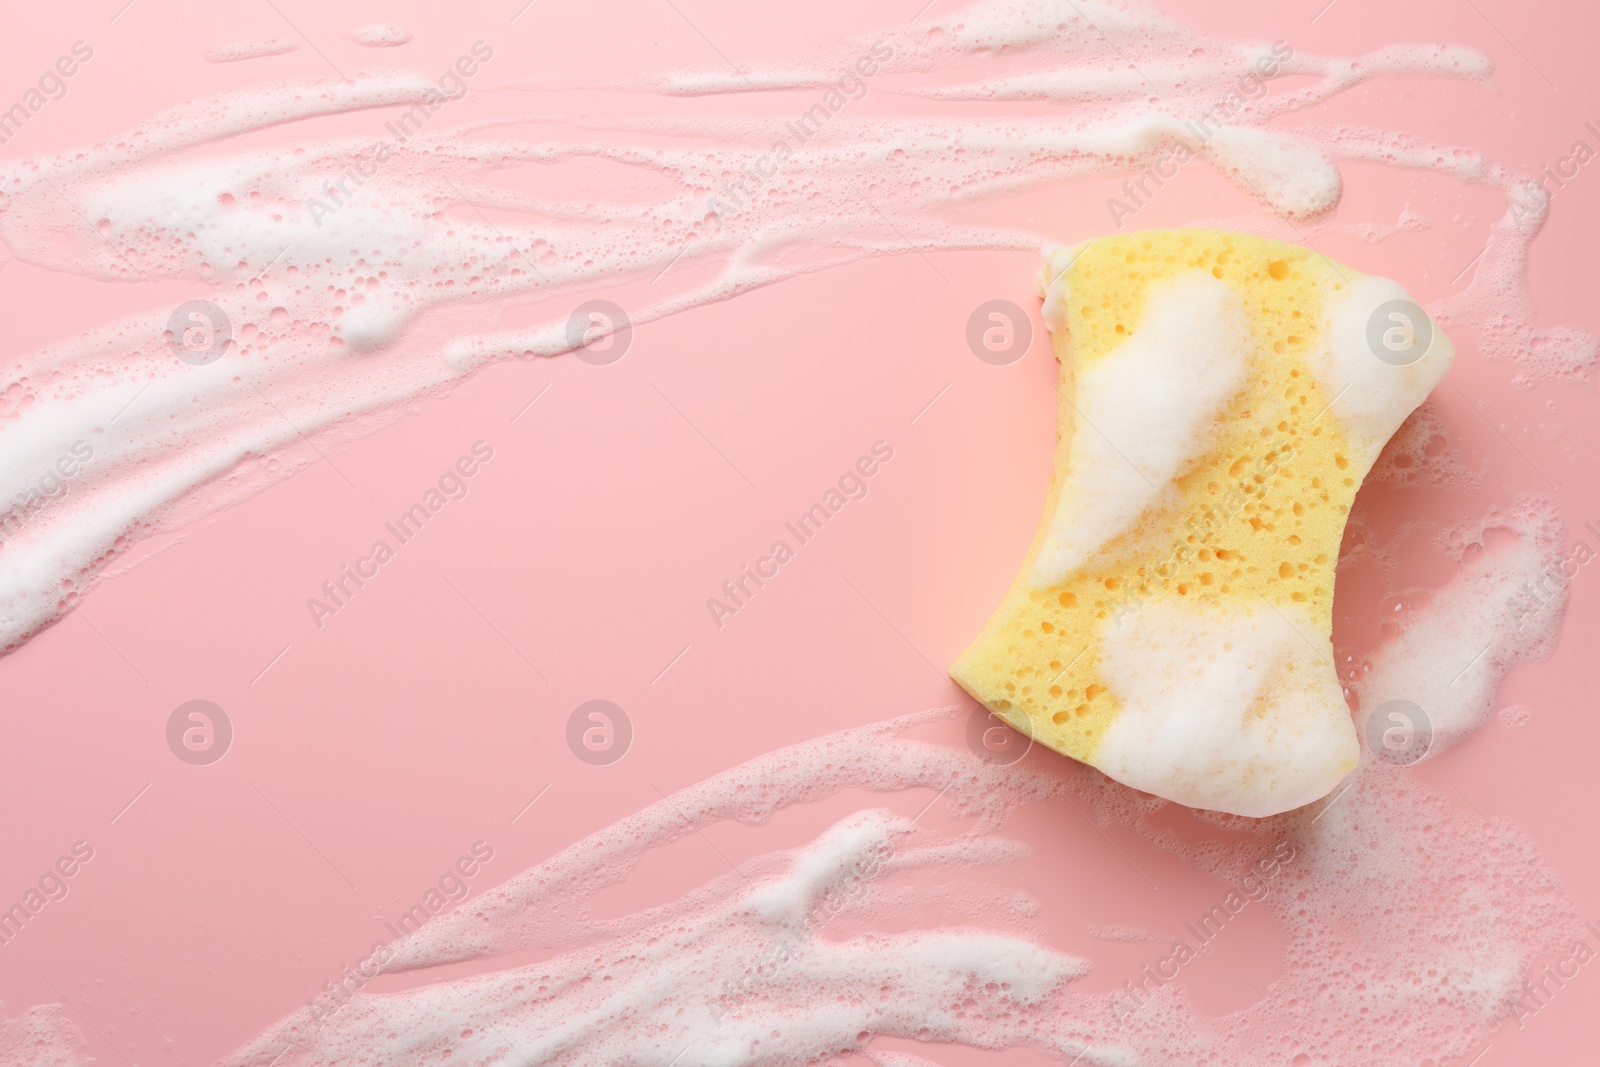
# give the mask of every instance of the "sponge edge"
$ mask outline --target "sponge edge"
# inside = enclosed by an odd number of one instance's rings
[[[1062,366],[1055,469],[1042,521],[1019,576],[984,630],[952,668],[951,676],[984,705],[1051,748],[1091,764],[1123,783],[1185,804],[1259,818],[1301,806],[1329,793],[1356,764],[1360,748],[1334,669],[1331,642],[1334,567],[1350,503],[1385,442],[1448,370],[1454,349],[1437,330],[1420,358],[1396,361],[1373,349],[1373,324],[1408,297],[1393,281],[1361,275],[1308,249],[1224,231],[1178,230],[1119,235],[1047,252],[1040,279],[1044,316]]]

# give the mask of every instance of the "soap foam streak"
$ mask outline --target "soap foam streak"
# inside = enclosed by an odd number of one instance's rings
[[[585,839],[391,946],[386,971],[534,950],[560,952],[548,960],[382,994],[358,990],[320,1020],[303,1008],[222,1061],[231,1067],[368,1062],[524,1062],[786,1064],[833,1061],[885,1037],[984,1048],[1029,1047],[1056,1061],[1098,1064],[1199,1062],[1212,1053],[1231,1065],[1281,1064],[1300,1051],[1332,1064],[1439,1061],[1468,1051],[1508,1018],[1534,958],[1569,944],[1581,926],[1571,903],[1530,844],[1502,825],[1485,825],[1391,767],[1369,762],[1329,802],[1264,820],[1201,814],[1227,837],[1176,831],[1158,814],[1170,805],[1119,786],[1084,766],[1044,754],[1004,769],[902,734],[950,714],[935,710],[841,732],[762,756],[673,795]],[[1261,903],[1288,935],[1282,971],[1251,1008],[1216,1019],[1195,1012],[1177,982],[1139,993],[1140,1011],[1126,1013],[1128,988],[1090,995],[1074,987],[1089,965],[1044,946],[1032,903],[973,880],[976,870],[1021,857],[1000,835],[1010,817],[1027,804],[1067,799],[1104,827],[1122,827],[1227,885],[1240,885],[1268,851],[1294,851]],[[941,834],[886,810],[857,811],[802,848],[757,857],[681,898],[613,920],[589,913],[597,889],[620,882],[647,852],[727,820],[759,826],[790,805],[814,803],[847,788],[891,793],[908,788],[933,789],[967,829]],[[968,925],[887,933],[880,928],[915,901],[936,901],[967,917]],[[847,892],[851,902],[830,911],[821,902]]]
[[[1367,78],[1405,74],[1481,81],[1489,68],[1480,54],[1437,46],[1397,46],[1354,60],[1210,38],[1146,6],[1088,2],[1066,16],[1051,4],[995,1],[844,43],[822,58],[745,72],[679,71],[632,85],[655,93],[710,95],[806,87],[824,94],[803,118],[687,120],[667,116],[611,123],[590,140],[529,137],[507,119],[396,137],[375,111],[371,138],[326,138],[308,132],[315,120],[383,108],[438,109],[438,87],[419,73],[383,72],[235,91],[173,107],[126,133],[58,156],[0,164],[0,233],[16,257],[50,269],[121,282],[185,279],[226,311],[238,346],[209,368],[176,361],[163,338],[169,308],[152,309],[15,359],[0,378],[0,503],[24,498],[38,461],[86,440],[101,457],[64,505],[41,510],[0,548],[0,648],[11,649],[71,608],[131,542],[240,500],[396,418],[408,401],[441,393],[487,362],[558,355],[574,346],[564,320],[525,330],[483,331],[498,309],[528,300],[573,302],[597,289],[650,284],[664,293],[629,311],[635,326],[869,255],[1039,247],[1045,234],[950,221],[953,214],[1007,196],[1141,171],[1177,144],[1197,153],[1297,230],[1339,198],[1338,159],[1381,158],[1507,189],[1520,209],[1496,230],[1474,282],[1436,314],[1481,323],[1491,355],[1518,360],[1521,378],[1583,379],[1594,361],[1595,338],[1577,329],[1538,330],[1524,282],[1527,247],[1543,216],[1538,190],[1474,155],[1381,131],[1264,128],[1273,117],[1307,108]],[[917,93],[1005,101],[1025,88],[1067,108],[1038,118],[869,116],[837,89],[841,76],[871,65],[870,93]],[[665,179],[674,191],[639,204],[511,191],[500,178],[574,159],[603,161]],[[1226,127],[1197,127],[1275,55],[1298,87],[1228,105]],[[291,148],[247,147],[241,134],[306,131]],[[331,216],[307,210],[344,181]]]

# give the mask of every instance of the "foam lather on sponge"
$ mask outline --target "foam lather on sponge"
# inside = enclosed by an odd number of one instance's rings
[[[983,631],[952,668],[952,677],[984,705],[1043,744],[1095,766],[1124,784],[1195,807],[1260,817],[1295,808],[1328,794],[1357,763],[1359,743],[1335,672],[1331,639],[1334,568],[1353,495],[1387,440],[1448,370],[1454,349],[1392,280],[1363,276],[1308,249],[1226,231],[1174,230],[1111,236],[1073,248],[1049,248],[1040,283],[1061,372],[1055,468],[1042,522],[1018,577]]]

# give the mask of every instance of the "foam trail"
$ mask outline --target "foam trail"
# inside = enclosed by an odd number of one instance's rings
[[[1283,1063],[1301,1053],[1331,1064],[1441,1061],[1470,1049],[1514,1012],[1530,962],[1582,933],[1571,902],[1529,845],[1502,826],[1487,826],[1385,765],[1367,762],[1328,803],[1263,820],[1203,815],[1231,833],[1199,840],[1161,828],[1164,803],[1116,785],[1087,767],[1049,756],[1004,769],[901,734],[949,712],[929,712],[842,732],[762,756],[678,793],[586,839],[384,949],[338,985],[221,1061],[231,1067],[368,1062],[451,1062],[785,1064],[831,1061],[894,1037],[988,1049],[1027,1047],[1059,1062],[1113,1065],[1167,1062]],[[1263,902],[1289,938],[1282,971],[1252,1008],[1215,1020],[1192,1010],[1178,982],[1148,984],[1090,996],[1074,988],[1088,964],[1045,947],[1030,902],[974,880],[975,871],[1019,857],[998,834],[1021,806],[1067,797],[1102,826],[1123,826],[1233,887],[1271,854],[1288,860]],[[867,809],[845,818],[805,847],[758,857],[677,900],[617,919],[597,921],[587,911],[597,889],[621,880],[646,852],[726,819],[759,824],[791,804],[816,802],[842,789],[889,790],[944,787],[943,802],[972,827],[954,835],[935,833],[887,811]],[[371,974],[533,949],[558,950],[543,961],[379,995],[363,989]],[[931,900],[953,909],[962,925],[887,933],[881,928]]]
[[[1577,329],[1538,330],[1525,284],[1526,250],[1544,216],[1537,190],[1477,154],[1391,131],[1264,128],[1276,116],[1309,108],[1365,79],[1405,74],[1483,81],[1489,66],[1481,54],[1439,45],[1398,46],[1357,58],[1300,55],[1284,43],[1232,42],[1205,36],[1150,7],[1091,1],[1065,14],[1054,3],[990,1],[847,42],[818,59],[781,61],[731,83],[726,71],[692,70],[643,77],[633,88],[671,96],[796,89],[819,94],[805,107],[763,119],[635,118],[572,141],[527,136],[532,114],[461,126],[448,108],[464,91],[407,71],[357,74],[346,80],[263,85],[175,106],[126,132],[59,155],[0,163],[0,234],[16,258],[50,269],[127,283],[180,279],[222,308],[232,326],[232,346],[211,366],[181,363],[168,348],[169,305],[106,323],[0,366],[0,650],[10,650],[67,611],[136,540],[240,500],[312,463],[331,462],[337,444],[395,420],[409,401],[438,394],[488,362],[556,355],[575,347],[563,317],[525,330],[484,331],[505,307],[536,300],[571,307],[596,290],[649,282],[662,295],[630,310],[636,325],[861,257],[954,250],[1033,248],[1061,236],[950,221],[983,202],[1091,178],[1132,175],[1108,209],[1119,226],[1160,187],[1172,158],[1200,158],[1287,221],[1326,215],[1341,195],[1340,160],[1359,159],[1434,170],[1509,191],[1511,207],[1467,292],[1436,313],[1481,323],[1495,356],[1518,360],[1521,380],[1586,378],[1594,361],[1594,337]],[[576,199],[509,187],[506,178],[568,162],[606,165],[663,179],[670,191],[638,203],[587,188]],[[871,94],[913,93],[975,102],[1046,98],[1063,109],[1047,118],[986,117],[965,102],[961,117],[874,115]],[[311,129],[318,119],[377,109],[369,136],[330,138]],[[252,148],[240,135],[277,128],[298,134],[292,147]],[[474,43],[479,87],[496,76],[491,45]],[[1292,92],[1271,91],[1280,75],[1302,75]]]
[[[1443,540],[1461,565],[1452,580],[1429,595],[1426,607],[1409,615],[1399,633],[1372,653],[1356,686],[1363,712],[1370,715],[1390,700],[1408,700],[1422,709],[1432,734],[1426,756],[1433,757],[1480,728],[1490,715],[1503,677],[1516,666],[1541,662],[1554,651],[1566,609],[1569,582],[1595,554],[1585,541],[1566,549],[1561,512],[1550,502],[1529,498],[1445,533]]]
[[[296,42],[279,39],[237,41],[215,46],[206,51],[205,58],[211,63],[227,63],[286,54],[298,50],[299,46]]]

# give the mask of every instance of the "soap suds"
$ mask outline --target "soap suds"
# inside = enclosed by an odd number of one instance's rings
[[[1120,706],[1096,754],[1096,764],[1116,780],[1200,808],[1257,816],[1296,808],[1328,794],[1356,765],[1359,747],[1336,677],[1326,666],[1332,650],[1312,619],[1292,609],[1286,613],[1264,600],[1247,608],[1173,600],[1151,601],[1128,620],[1112,620],[1101,630],[1101,670]]]
[[[635,326],[861,257],[957,250],[1039,248],[1046,234],[958,221],[980,202],[1091,178],[1142,174],[1160,154],[1182,144],[1297,226],[1325,215],[1339,195],[1338,165],[1349,159],[1436,170],[1516,194],[1468,291],[1439,305],[1439,318],[1481,316],[1495,357],[1517,360],[1520,376],[1582,380],[1594,338],[1570,328],[1537,328],[1524,280],[1527,247],[1542,217],[1515,175],[1473,153],[1382,130],[1263,127],[1371,78],[1405,75],[1483,81],[1489,63],[1473,51],[1429,44],[1388,48],[1361,57],[1307,56],[1281,45],[1212,39],[1153,9],[1088,0],[1069,13],[1043,2],[991,1],[848,41],[813,62],[786,61],[734,75],[714,68],[642,76],[607,88],[673,95],[739,94],[775,88],[815,90],[815,104],[787,126],[770,118],[591,120],[578,140],[528,140],[511,120],[467,125],[456,90],[420,73],[381,73],[247,89],[187,103],[81,149],[0,164],[0,233],[14,256],[43,267],[107,281],[184,280],[227,313],[236,347],[207,368],[176,360],[164,341],[170,306],[99,324],[0,368],[0,500],[11,500],[78,439],[104,457],[68,494],[0,532],[0,649],[12,649],[74,605],[133,542],[247,497],[397,417],[407,403],[442,392],[486,362],[562,354],[572,348],[564,318],[525,329],[481,332],[502,307],[534,298],[575,304],[598,288],[652,281],[664,295],[629,312]],[[600,161],[661,176],[674,191],[643,203],[564,200],[510,188],[496,176],[566,161]],[[292,150],[224,144],[236,134],[386,106],[390,123],[426,111],[430,124],[399,139],[301,137]],[[941,93],[966,102],[960,117],[875,115],[871,94],[917,93],[936,106]],[[982,115],[983,101],[1048,99],[1061,107],[1047,119]],[[1270,58],[1296,85],[1283,91],[1260,73]],[[405,30],[385,26],[370,43],[396,44]],[[472,51],[480,66],[493,47],[480,41]],[[1116,27],[1115,45],[1096,28]]]
[[[1047,326],[1054,333],[1065,328],[1068,312],[1067,302],[1069,298],[1068,271],[1075,259],[1078,250],[1073,246],[1067,246],[1046,244],[1041,251],[1044,261],[1036,275],[1037,290],[1042,302],[1041,315]]]
[[[1123,925],[1101,925],[1088,928],[1090,936],[1100,940],[1125,943],[1168,940],[1142,928]]]
[[[410,31],[403,26],[391,23],[379,23],[359,26],[349,30],[348,37],[354,44],[370,48],[388,48],[395,47],[408,43],[412,37]]]
[[[1229,284],[1196,271],[1176,278],[1152,290],[1141,322],[1121,345],[1080,371],[1071,401],[1080,424],[1074,428],[1065,476],[1047,538],[1035,561],[1031,581],[1041,589],[1056,584],[1084,565],[1100,549],[1173,493],[1172,480],[1205,455],[1217,412],[1243,385],[1252,352],[1250,320]]]
[[[1364,275],[1344,281],[1340,290],[1329,296],[1324,313],[1323,341],[1311,355],[1312,372],[1326,394],[1351,446],[1351,466],[1363,477],[1391,436],[1436,386],[1452,364],[1455,349],[1442,330],[1433,328],[1401,285],[1389,279]],[[1380,358],[1372,337],[1375,318],[1381,320],[1378,331],[1411,336],[1419,352],[1404,354],[1401,364]],[[1430,338],[1424,349],[1424,332]]]
[[[1600,351],[1600,338],[1587,329],[1566,324],[1543,329],[1535,325],[1534,305],[1528,283],[1528,255],[1532,240],[1542,227],[1548,214],[1548,193],[1532,182],[1509,176],[1501,179],[1508,201],[1507,213],[1493,224],[1482,255],[1474,267],[1471,282],[1465,289],[1438,300],[1430,310],[1441,323],[1463,322],[1479,331],[1481,352],[1488,358],[1512,361],[1519,366],[1512,384],[1526,390],[1541,381],[1591,385]]]
[[[1262,820],[1199,814],[1228,833],[1198,844],[1161,829],[1153,816],[1169,806],[1039,750],[1014,768],[991,768],[966,752],[904,739],[917,716],[784,749],[688,789],[576,844],[397,944],[390,969],[416,969],[535,948],[548,960],[391,994],[354,989],[326,1014],[307,1006],[223,1061],[260,1067],[362,1060],[407,1064],[515,1059],[520,1048],[570,1060],[791,1065],[863,1049],[887,1067],[912,1061],[871,1047],[876,1036],[1031,1049],[1066,1063],[1436,1063],[1470,1055],[1510,1014],[1534,959],[1569,947],[1579,919],[1534,846],[1511,827],[1466,814],[1397,768],[1367,760],[1329,802]],[[970,100],[960,120],[842,114],[826,97],[871,42],[847,41],[836,56],[739,77],[713,69],[642,78],[638,87],[662,93],[739,93],[775,85],[817,89],[825,116],[776,163],[770,119],[620,124],[575,142],[493,139],[449,116],[408,141],[318,227],[306,202],[369,158],[371,139],[301,139],[300,152],[223,144],[235,134],[369,108],[425,106],[436,82],[419,73],[259,88],[190,103],[78,151],[0,164],[0,233],[17,259],[99,280],[182,279],[228,311],[238,350],[207,368],[175,360],[162,339],[171,307],[155,307],[15,359],[0,376],[0,501],[16,501],[80,439],[93,443],[97,463],[0,534],[0,646],[11,648],[62,614],[133,541],[235,502],[316,461],[333,441],[368,432],[487,361],[567,351],[565,324],[480,334],[499,301],[564,298],[698,264],[714,276],[636,310],[638,324],[851,259],[950,249],[1034,249],[1049,236],[947,220],[984,200],[1095,178],[1136,174],[1253,68],[1268,46],[1210,39],[1154,11],[1086,0],[1072,13],[1047,4],[981,4],[883,34],[892,51],[871,91],[908,92],[905,74],[937,74],[925,97]],[[1285,839],[1298,850],[1289,888],[1262,903],[1287,935],[1282,970],[1251,1008],[1215,1019],[1193,1010],[1180,982],[1161,986],[1126,1024],[1115,1011],[1126,991],[1091,996],[1074,987],[1084,962],[1044,947],[1026,902],[971,877],[1016,853],[998,834],[1017,808],[1060,796],[1229,884]],[[1332,206],[1335,167],[1353,160],[1446,173],[1508,194],[1508,209],[1466,289],[1433,305],[1435,319],[1476,329],[1488,355],[1513,362],[1520,384],[1591,379],[1596,341],[1586,330],[1538,325],[1526,283],[1527,250],[1545,214],[1532,185],[1473,152],[1387,131],[1299,127],[1264,139],[1232,133],[1210,157],[1247,192],[1296,217]],[[886,812],[861,811],[805,849],[759,857],[719,880],[648,912],[597,920],[588,909],[595,889],[621,882],[647,851],[726,819],[761,825],[780,809],[852,789],[935,793],[969,828],[942,836]],[[1418,44],[1351,58],[1295,55],[1283,64],[1297,86],[1247,103],[1232,118],[1247,131],[1371,78],[1405,74],[1482,81],[1489,64],[1470,50]],[[1560,607],[1546,604],[1514,635],[1493,601],[1451,632],[1489,662],[1438,716],[1458,736],[1480,721],[1504,666],[1535,661],[1552,642]],[[492,172],[574,159],[607,161],[665,176],[676,192],[645,205],[554,201],[489,182]],[[1477,569],[1462,531],[1463,587],[1497,594],[1550,560],[1547,512],[1531,505],[1496,519],[1516,540],[1485,546]],[[0,1057],[36,1067],[81,1067],[86,1045],[62,1006],[0,1022]],[[887,932],[872,923],[933,891],[963,919],[960,929]],[[1406,648],[1426,656],[1445,631],[1419,622],[1367,677],[1404,681]],[[980,117],[981,101],[1028,98],[1066,105],[1046,119]],[[791,946],[769,983],[722,993],[778,944]],[[862,887],[824,924],[792,919],[808,902],[838,898],[852,873]],[[485,226],[462,211],[464,201],[528,221]],[[949,888],[911,889],[910,869],[951,875]],[[832,257],[795,265],[783,253],[821,245]],[[1161,84],[1155,101],[1122,50]],[[1284,159],[1305,161],[1314,180],[1301,184]]]
[[[0,1062],[10,1067],[89,1067],[97,1061],[89,1055],[87,1043],[82,1032],[70,1017],[65,1005],[55,1004],[31,1007],[15,1019],[7,1019],[4,1005],[0,1003]]]
[[[282,39],[239,41],[215,46],[205,52],[205,58],[211,63],[227,63],[279,55],[299,50],[298,43]]]
[[[1578,937],[1582,920],[1534,845],[1505,823],[1487,823],[1389,764],[1365,760],[1341,791],[1318,805],[1259,820],[1195,811],[1223,834],[1176,833],[1164,814],[1175,807],[1040,749],[1015,766],[993,767],[966,750],[907,738],[906,733],[963,713],[951,708],[842,731],[770,753],[684,789],[582,840],[386,947],[381,965],[350,972],[220,1062],[227,1067],[512,1062],[721,1063],[784,1067],[857,1053],[890,1058],[876,1039],[903,1039],[981,1049],[1028,1048],[1058,1062],[1103,1065],[1218,1062],[1243,1067],[1278,1067],[1299,1057],[1336,1065],[1443,1062],[1471,1054],[1513,1015],[1536,963]],[[990,880],[1025,853],[1001,835],[1021,808],[1064,798],[1101,828],[1119,827],[1228,886],[1241,884],[1268,852],[1294,855],[1260,904],[1285,935],[1281,969],[1250,1007],[1216,1018],[1191,1006],[1183,978],[1148,988],[1135,973],[1102,994],[1077,988],[1090,964],[1048,947],[1033,901]],[[593,914],[598,891],[626,880],[647,853],[727,821],[760,827],[783,810],[853,790],[889,794],[922,790],[957,822],[945,832],[875,807],[844,817],[806,846],[757,856],[682,897],[612,918]],[[23,1046],[26,1067],[84,1067],[83,1037],[58,1005],[0,1024],[0,1049]],[[532,952],[540,961],[386,993],[367,988],[375,975]],[[906,928],[905,917],[944,911],[947,926]],[[1101,937],[1135,938],[1141,931],[1109,927]]]
[[[1443,544],[1460,565],[1455,576],[1442,587],[1405,600],[1409,609],[1397,633],[1373,652],[1357,687],[1363,714],[1370,714],[1391,700],[1408,700],[1423,710],[1433,737],[1426,756],[1435,756],[1479,728],[1491,714],[1502,679],[1513,667],[1544,661],[1555,648],[1566,606],[1568,587],[1582,563],[1594,557],[1593,547],[1581,541],[1567,546],[1560,511],[1550,502],[1528,498],[1442,533]]]
[[[1482,491],[1484,470],[1471,467],[1454,443],[1434,403],[1430,400],[1418,407],[1393,435],[1368,474],[1367,480],[1375,484],[1412,489],[1443,489],[1470,492]]]
[[[797,1064],[863,1051],[876,1058],[878,1037],[991,1049],[1026,1047],[1058,1062],[1108,1065],[1215,1062],[1278,1067],[1302,1055],[1330,1064],[1447,1062],[1470,1051],[1509,1017],[1535,959],[1569,944],[1581,921],[1532,844],[1451,805],[1395,768],[1368,762],[1332,802],[1259,821],[1203,813],[1227,835],[1177,835],[1159,815],[1169,805],[1116,784],[1087,767],[1041,752],[1012,767],[994,768],[964,750],[908,739],[903,732],[952,714],[931,712],[833,734],[757,758],[673,795],[585,839],[394,944],[383,969],[393,972],[532,950],[548,959],[389,993],[372,993],[358,974],[221,1060],[229,1067],[334,1063],[543,1062]],[[1019,854],[1000,834],[1019,808],[1066,797],[1100,827],[1121,827],[1225,884],[1239,884],[1265,853],[1294,849],[1281,886],[1260,902],[1286,934],[1282,968],[1253,1006],[1216,1019],[1194,1010],[1180,980],[1149,991],[1130,982],[1094,995],[1077,988],[1086,962],[1045,947],[1026,900],[1011,903],[984,879]],[[941,833],[884,810],[857,811],[799,849],[758,856],[681,898],[639,912],[600,920],[589,909],[598,889],[621,882],[647,852],[727,820],[760,826],[791,805],[817,802],[848,788],[889,793],[912,787],[937,795],[960,825]],[[905,929],[903,919],[929,901],[952,908],[955,926]]]
[[[1498,714],[1501,725],[1509,729],[1519,729],[1530,724],[1532,720],[1532,714],[1529,708],[1521,704],[1513,704],[1501,709]]]

